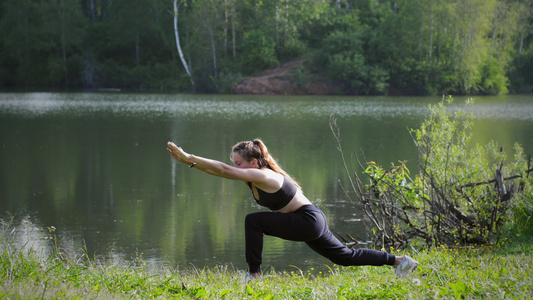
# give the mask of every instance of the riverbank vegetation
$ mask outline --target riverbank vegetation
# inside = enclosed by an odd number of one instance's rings
[[[385,168],[355,153],[351,160],[346,159],[341,143],[340,131],[333,117],[330,124],[351,183],[345,189],[355,203],[359,203],[365,217],[365,221],[375,243],[385,248],[406,245],[414,241],[430,247],[453,246],[493,245],[506,240],[509,235],[519,234],[523,231],[530,232],[533,227],[533,173],[530,155],[526,155],[523,148],[516,142],[512,156],[495,142],[491,141],[486,145],[471,145],[474,116],[461,109],[449,112],[448,105],[454,100],[447,96],[442,102],[429,107],[430,114],[418,129],[412,129],[411,133],[417,152],[418,172],[412,174],[403,161]],[[466,105],[475,105],[471,98]],[[358,243],[353,237],[351,243]]]
[[[47,239],[40,242],[49,242],[53,252],[41,251],[29,247],[30,241],[21,237],[22,232],[15,231],[12,223],[3,221],[0,231],[0,297],[7,299],[171,299],[386,299],[394,298],[407,299],[528,299],[533,292],[533,277],[530,273],[533,263],[533,249],[530,236],[523,236],[509,244],[500,244],[489,247],[464,248],[443,246],[409,251],[421,263],[414,274],[406,279],[397,279],[391,267],[339,267],[332,264],[326,272],[312,270],[302,271],[295,266],[293,271],[271,271],[258,280],[246,282],[243,272],[227,266],[200,269],[189,267],[154,265],[138,257],[129,262],[119,263],[93,260],[81,248],[77,254],[68,254],[58,245],[53,228],[46,228]],[[392,250],[399,253],[404,251]]]
[[[384,94],[440,95],[445,94],[498,94],[510,92],[531,92],[533,88],[533,0],[465,0],[457,1],[393,0],[333,1],[317,0],[295,1],[282,0],[268,1],[218,0],[173,1],[165,0],[63,0],[59,1],[5,0],[0,5],[0,30],[4,33],[0,41],[0,87],[37,89],[170,90],[175,91],[228,93],[245,77],[254,75],[288,61],[305,58],[305,63],[290,75],[295,86],[304,86],[312,80],[336,86],[334,93],[355,95]]]

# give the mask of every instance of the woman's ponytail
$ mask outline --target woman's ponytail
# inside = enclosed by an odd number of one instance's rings
[[[255,139],[251,141],[242,142],[238,143],[233,147],[232,152],[236,152],[247,161],[251,161],[253,159],[257,159],[259,168],[266,167],[272,170],[277,173],[279,173],[290,179],[298,188],[301,188],[297,181],[296,181],[286,172],[280,167],[275,158],[271,156],[266,146],[261,139]]]

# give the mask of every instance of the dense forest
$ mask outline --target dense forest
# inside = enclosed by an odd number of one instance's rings
[[[0,9],[0,89],[88,89],[111,88],[131,90],[159,90],[210,93],[228,93],[242,79],[291,60],[305,59],[305,63],[289,74],[295,85],[304,85],[311,80],[335,84],[340,94],[360,95],[375,94],[491,94],[531,92],[533,88],[533,0],[203,0],[1,0]]]

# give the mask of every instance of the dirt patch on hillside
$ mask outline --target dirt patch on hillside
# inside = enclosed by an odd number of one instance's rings
[[[267,70],[263,75],[256,77],[249,77],[233,88],[233,93],[238,94],[250,94],[273,95],[318,95],[335,94],[337,90],[334,86],[317,81],[312,80],[307,82],[301,86],[297,87],[288,75],[290,71],[299,66],[305,61],[302,59],[283,64],[275,69]]]

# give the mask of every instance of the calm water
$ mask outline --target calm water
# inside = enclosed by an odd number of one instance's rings
[[[89,254],[103,259],[130,260],[139,255],[145,260],[183,267],[211,267],[228,264],[245,270],[243,220],[247,213],[264,209],[255,204],[247,187],[242,183],[212,177],[172,161],[165,150],[167,141],[172,140],[189,152],[229,163],[230,148],[235,142],[260,137],[288,172],[300,181],[308,198],[324,210],[335,233],[366,237],[357,206],[346,197],[339,184],[347,179],[328,124],[332,114],[338,119],[345,152],[364,151],[367,158],[385,166],[400,160],[408,160],[410,168],[416,170],[414,147],[407,128],[417,128],[428,112],[427,104],[439,102],[441,98],[394,97],[288,97],[90,93],[0,93],[0,216],[5,219],[14,214],[21,239],[44,251],[47,247],[47,227],[54,226],[61,245],[67,251],[79,252],[85,246]],[[477,117],[473,141],[484,144],[493,139],[510,151],[514,142],[519,142],[528,154],[533,152],[533,96],[476,97],[477,104],[469,108]],[[331,264],[302,244],[266,237],[263,267],[273,266],[276,270],[292,270],[294,265],[303,269]],[[453,107],[461,107],[465,98],[457,98]]]

